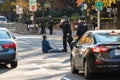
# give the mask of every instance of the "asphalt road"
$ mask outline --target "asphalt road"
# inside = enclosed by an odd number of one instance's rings
[[[83,73],[76,74],[72,74],[70,71],[70,67],[69,58],[70,54],[68,53],[71,51],[69,51],[66,53],[51,53],[43,54],[41,50],[41,46],[42,36],[40,35],[27,35],[29,36],[17,35],[15,33],[18,48],[18,62],[19,60],[18,67],[14,69],[12,69],[8,66],[10,65],[4,66],[5,65],[0,65],[0,80],[87,80],[84,77]],[[99,74],[95,75],[95,78],[90,80],[120,80],[119,74],[112,73],[110,74]],[[62,47],[62,37],[54,35],[53,36],[49,36],[48,39],[49,40],[52,47],[61,49]]]

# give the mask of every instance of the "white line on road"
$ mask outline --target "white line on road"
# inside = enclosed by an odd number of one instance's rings
[[[62,80],[72,80],[66,77],[63,77]]]
[[[32,68],[30,69],[34,68],[35,70],[35,68],[41,70],[45,70],[43,71],[48,70],[43,67],[45,66],[38,65],[33,63],[33,64],[20,65],[19,68]]]
[[[30,64],[33,66],[39,68],[43,70],[48,70],[43,67],[39,65],[35,64]]]
[[[41,60],[41,61],[44,60],[40,58],[36,58],[26,59],[22,58],[19,56],[18,55],[18,60],[24,59],[24,61],[31,61],[35,60],[33,61],[38,60],[36,61]]]
[[[23,59],[20,57],[18,57],[18,60]]]
[[[42,38],[39,36],[23,36],[19,37],[15,37],[18,39],[19,38]]]

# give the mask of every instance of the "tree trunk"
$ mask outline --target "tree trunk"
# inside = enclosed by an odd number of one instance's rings
[[[120,1],[118,1],[116,2],[117,10],[117,22],[118,20],[117,28],[120,29],[120,22],[119,24],[120,20]]]

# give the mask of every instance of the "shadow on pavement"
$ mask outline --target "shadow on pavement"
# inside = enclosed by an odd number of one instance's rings
[[[120,80],[120,74],[119,76],[120,73],[105,73],[101,74],[94,74],[94,75],[93,79],[86,79],[89,80]]]
[[[48,79],[53,80],[60,80],[55,78],[59,78],[57,77],[61,76],[64,74],[67,74],[67,72],[63,73],[61,73],[53,75],[46,76],[48,75],[41,77],[29,79],[32,80],[50,80]]]
[[[69,62],[70,64],[70,58],[69,58],[65,60],[61,63],[68,63]]]
[[[98,74],[94,74],[92,78],[90,79],[85,79],[84,74],[82,73],[76,74],[68,73],[68,74],[62,77],[61,80],[120,80],[120,74],[119,76],[120,73],[110,73]]]
[[[7,69],[10,68],[6,65],[0,64],[0,69]]]
[[[0,64],[0,74],[7,72],[12,69],[9,68],[11,67],[9,67],[5,65]]]

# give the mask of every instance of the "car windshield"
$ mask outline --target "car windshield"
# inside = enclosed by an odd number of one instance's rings
[[[110,35],[112,34],[106,33],[98,33],[94,34],[97,42],[120,42],[120,34]]]
[[[0,21],[6,21],[6,18],[4,18],[0,17]]]
[[[11,37],[9,33],[5,30],[0,30],[0,39],[10,39]]]

